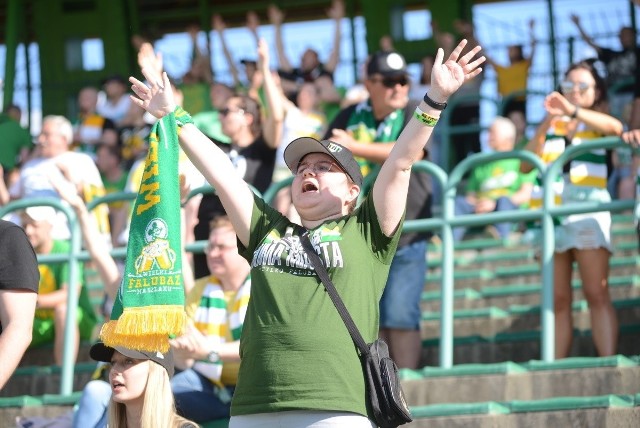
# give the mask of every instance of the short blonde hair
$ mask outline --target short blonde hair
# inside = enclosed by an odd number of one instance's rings
[[[57,129],[60,135],[66,140],[67,144],[71,144],[73,141],[73,128],[70,122],[66,117],[59,115],[48,115],[43,118],[43,125],[46,123],[52,123]]]

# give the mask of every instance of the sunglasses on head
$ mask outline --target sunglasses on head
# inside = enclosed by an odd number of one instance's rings
[[[563,81],[560,85],[561,91],[564,93],[569,93],[573,91],[577,88],[580,93],[584,93],[585,92],[593,86],[585,82],[579,82]]]
[[[390,77],[386,77],[378,78],[372,78],[371,81],[375,83],[380,83],[387,88],[394,88],[396,85],[405,86],[409,84],[409,80],[407,76]]]

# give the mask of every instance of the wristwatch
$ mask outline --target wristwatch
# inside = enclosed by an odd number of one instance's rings
[[[220,361],[220,357],[219,353],[214,350],[210,351],[207,357],[207,361],[211,363],[216,363]]]

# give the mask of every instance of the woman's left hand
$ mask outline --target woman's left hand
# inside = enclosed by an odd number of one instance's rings
[[[460,58],[462,51],[467,44],[467,39],[460,42],[449,56],[447,60],[443,64],[444,53],[443,49],[439,48],[435,60],[431,80],[431,87],[429,91],[429,97],[437,102],[444,102],[466,82],[478,75],[483,69],[479,67],[487,59],[483,56],[473,59],[477,53],[481,51],[481,46],[477,46]]]

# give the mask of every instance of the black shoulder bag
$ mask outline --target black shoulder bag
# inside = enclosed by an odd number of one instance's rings
[[[308,237],[308,233],[304,233],[301,238],[302,244],[318,276],[325,287],[347,328],[355,344],[359,350],[367,385],[370,405],[377,425],[382,428],[393,428],[412,421],[411,415],[405,400],[399,379],[397,366],[390,357],[387,345],[383,340],[379,339],[370,344],[366,344],[339,295],[318,255],[315,251]]]

